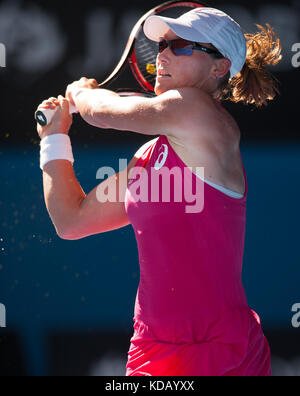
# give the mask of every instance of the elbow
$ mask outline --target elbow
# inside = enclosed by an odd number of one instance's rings
[[[57,235],[58,235],[60,239],[70,241],[74,241],[79,240],[84,238],[82,237],[76,236],[71,234],[65,233],[66,234],[62,233],[58,233]]]
[[[55,220],[60,219],[56,222],[52,217],[52,221],[55,228],[56,234],[57,232],[58,237],[64,240],[78,240],[84,238],[83,232],[83,228],[78,215],[80,211],[80,206],[84,200],[83,196],[78,204],[78,208],[70,213],[66,216],[56,216]]]
[[[58,237],[63,240],[72,240],[68,234],[60,232],[57,232]]]
[[[63,240],[69,240],[69,236],[67,232],[65,230],[61,229],[58,229],[56,226],[56,233],[59,238]]]
[[[77,233],[76,233],[74,228],[70,229],[66,228],[57,228],[56,226],[56,232],[59,238],[63,240],[72,241],[79,240],[83,238],[83,236],[82,236]]]

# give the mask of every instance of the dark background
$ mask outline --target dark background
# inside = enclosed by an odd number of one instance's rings
[[[138,18],[159,2],[155,1],[132,1],[112,3],[107,1],[64,2],[24,1],[1,1],[0,2],[0,24],[1,42],[7,46],[7,68],[0,70],[1,90],[5,93],[1,117],[1,129],[0,140],[11,143],[27,143],[36,137],[33,119],[29,116],[42,100],[65,92],[66,84],[84,76],[95,78],[100,82],[109,74],[117,63],[122,53],[130,31]],[[253,2],[231,1],[211,1],[209,5],[221,8],[238,20],[246,32],[252,33],[257,30],[255,24],[270,23],[281,40],[283,48],[283,61],[277,66],[270,69],[279,81],[281,94],[270,106],[258,110],[237,104],[227,104],[228,108],[240,125],[244,140],[299,140],[298,111],[299,68],[292,67],[292,57],[298,55],[292,51],[292,44],[299,42],[300,1],[289,1]],[[103,137],[106,133],[100,131],[73,133],[75,141],[85,142],[91,138],[95,141],[103,142]],[[128,141],[128,135],[119,137]],[[136,140],[136,135],[129,134]],[[300,65],[300,54],[297,59]]]
[[[39,103],[48,97],[63,94],[67,84],[84,76],[102,81],[113,69],[121,55],[131,29],[139,17],[159,2],[153,1],[130,1],[118,3],[103,1],[68,2],[18,1],[0,1],[0,42],[6,45],[6,68],[0,68],[0,78],[2,97],[0,132],[1,195],[0,200],[0,303],[5,304],[7,317],[7,329],[0,329],[0,375],[123,375],[132,327],[133,306],[139,277],[138,256],[134,233],[131,226],[116,231],[74,242],[64,241],[57,237],[44,205],[41,172],[39,168],[39,141],[32,116]],[[243,279],[250,306],[260,315],[264,330],[271,345],[274,374],[300,375],[300,330],[291,326],[293,304],[300,302],[299,281],[299,194],[300,190],[299,89],[300,55],[292,51],[293,44],[300,43],[300,1],[245,2],[239,1],[210,1],[209,5],[223,10],[239,21],[247,33],[257,30],[255,24],[270,23],[280,38],[283,46],[283,62],[270,70],[279,81],[280,94],[268,107],[259,109],[237,104],[223,103],[240,125],[242,136],[241,148],[249,184],[248,212]],[[75,159],[76,174],[85,191],[89,191],[97,185],[96,172],[99,167],[110,166],[118,171],[120,157],[130,160],[136,151],[149,137],[129,132],[99,130],[86,125],[76,115],[71,133]],[[132,76],[124,75],[120,83],[127,87],[135,85]]]

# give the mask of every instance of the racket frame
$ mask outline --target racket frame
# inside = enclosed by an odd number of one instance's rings
[[[154,88],[143,76],[138,66],[134,48],[136,40],[140,32],[143,27],[146,20],[151,16],[159,14],[171,8],[180,6],[193,8],[202,7],[207,7],[207,4],[201,1],[201,3],[196,1],[176,1],[172,0],[163,3],[155,7],[142,16],[136,24],[131,32],[124,52],[118,64],[114,70],[109,77],[100,84],[99,83],[99,88],[103,88],[114,81],[122,70],[126,65],[128,61],[132,72],[136,80],[145,92],[154,92]]]
[[[99,84],[99,88],[105,88],[116,79],[128,62],[132,72],[136,80],[142,88],[141,90],[122,89],[116,92],[123,96],[136,96],[155,97],[154,88],[144,77],[139,68],[135,53],[135,45],[138,35],[143,27],[145,22],[150,16],[159,14],[170,8],[178,7],[180,5],[184,7],[196,8],[199,7],[208,7],[204,2],[185,1],[178,1],[170,0],[172,1],[167,1],[155,7],[142,16],[136,24],[131,32],[122,56],[119,62],[112,73],[101,83]],[[36,110],[35,119],[40,125],[45,126],[50,124],[55,113],[55,111],[47,109]],[[70,109],[70,114],[76,113],[77,109],[73,105]]]

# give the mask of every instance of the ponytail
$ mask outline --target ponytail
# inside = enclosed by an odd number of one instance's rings
[[[276,95],[280,93],[277,84],[278,80],[266,69],[266,66],[275,66],[282,58],[281,52],[282,48],[279,38],[275,34],[270,25],[266,23],[267,29],[260,25],[255,25],[261,30],[253,34],[244,34],[247,41],[247,56],[245,64],[240,73],[235,76],[230,80],[230,74],[227,74],[220,83],[216,96],[217,100],[229,100],[235,103],[241,102],[245,104],[251,104],[260,107],[263,105],[267,106],[267,100],[272,101]]]

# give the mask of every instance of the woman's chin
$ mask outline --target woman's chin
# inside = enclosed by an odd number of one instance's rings
[[[172,87],[168,87],[167,84],[156,83],[155,88],[154,90],[156,95],[158,96],[170,90],[171,88]]]

